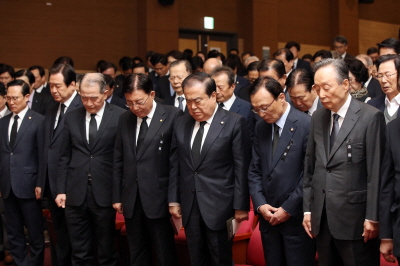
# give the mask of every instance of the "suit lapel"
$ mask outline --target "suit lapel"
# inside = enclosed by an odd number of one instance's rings
[[[234,112],[236,113],[240,108],[240,102],[239,104],[237,99],[238,98],[236,98],[231,107],[229,111]]]
[[[84,142],[88,150],[90,150],[90,148],[87,140],[86,131],[86,110],[87,109],[83,108],[81,109],[80,110],[79,117],[80,118],[77,120],[81,122],[78,122],[80,130],[83,142]]]
[[[360,109],[360,107],[356,99],[351,99],[351,102],[348,110],[345,116],[344,120],[336,138],[335,142],[329,155],[328,162],[333,156],[337,150],[342,144],[355,125],[359,117],[357,113]]]
[[[264,144],[260,147],[260,150],[266,151],[267,156],[268,156],[267,164],[267,169],[270,169],[271,172],[270,166],[272,162],[272,156],[270,155],[272,150],[272,125],[267,123],[263,121],[264,122],[259,122],[264,124],[261,130],[262,134],[265,134],[265,138],[261,138],[266,140],[262,143]]]
[[[131,149],[134,157],[136,157],[136,134],[137,120],[137,116],[135,115],[130,111],[129,110],[130,114],[127,123],[127,128],[128,136],[130,144]]]
[[[24,117],[18,130],[17,135],[13,149],[18,145],[18,143],[26,131],[27,129],[31,124],[33,119],[35,119],[35,115],[34,112],[29,109],[28,110]]]
[[[195,165],[194,169],[197,169],[198,167],[201,163],[208,152],[210,148],[224,127],[226,123],[223,119],[225,116],[225,110],[221,108],[218,108],[217,112],[216,112],[205,139],[202,147],[201,152],[200,158],[198,161],[197,165]]]
[[[325,111],[323,115],[322,116],[322,130],[324,147],[326,156],[326,160],[328,160],[329,156],[329,151],[330,135],[330,131],[331,115],[331,111],[327,109],[325,109]]]
[[[150,144],[155,135],[165,121],[164,114],[165,116],[165,111],[162,105],[161,104],[157,104],[153,117],[152,117],[150,125],[144,139],[142,149],[141,147],[140,152],[136,158],[140,159],[142,155],[143,155],[147,148]]]
[[[9,141],[9,133],[8,133],[10,121],[12,115],[10,115],[2,118],[2,121],[4,118],[4,125],[2,129],[4,131],[2,132],[4,137],[4,146],[7,147],[8,150],[10,150]]]
[[[105,106],[102,119],[98,130],[96,136],[95,142],[93,146],[92,147],[93,150],[107,127],[113,115],[112,110],[113,107],[107,102],[104,102]]]
[[[187,115],[188,119],[188,120],[185,124],[184,137],[185,145],[185,149],[188,155],[188,158],[190,158],[191,165],[193,166],[193,170],[194,168],[194,163],[191,151],[191,141],[194,128],[195,124],[195,120],[189,115]]]

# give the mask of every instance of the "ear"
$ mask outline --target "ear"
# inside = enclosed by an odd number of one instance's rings
[[[342,86],[343,85],[345,90],[348,91],[350,86],[350,83],[348,79],[346,79],[342,82]]]
[[[236,84],[238,83],[234,82],[231,86],[230,89],[232,89],[234,91],[236,87]]]

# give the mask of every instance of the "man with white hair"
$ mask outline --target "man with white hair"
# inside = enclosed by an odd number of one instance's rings
[[[381,88],[381,86],[378,80],[373,77],[372,72],[372,71],[374,67],[371,57],[365,54],[361,54],[356,56],[356,59],[360,60],[365,66],[368,70],[369,75],[369,79],[365,82],[364,87],[366,87],[367,88],[369,97],[373,98],[384,95],[384,93]]]

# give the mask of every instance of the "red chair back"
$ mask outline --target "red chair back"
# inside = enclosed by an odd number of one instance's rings
[[[263,249],[262,244],[261,235],[259,229],[259,225],[258,223],[252,234],[249,242],[247,254],[247,263],[253,266],[266,266],[266,262],[265,262]]]

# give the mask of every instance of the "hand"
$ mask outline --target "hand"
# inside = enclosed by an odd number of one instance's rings
[[[37,200],[41,199],[41,187],[36,187],[35,190],[35,195]]]
[[[177,219],[180,219],[182,217],[181,212],[181,207],[179,206],[169,206],[169,211],[172,216]]]
[[[245,220],[248,220],[248,211],[239,210],[235,210],[235,214],[234,216],[237,222],[239,223]]]
[[[279,207],[277,211],[276,210],[269,222],[270,224],[274,226],[287,221],[290,217],[290,214],[284,211],[285,210],[281,207]]]
[[[305,214],[303,219],[303,223],[302,224],[306,232],[310,237],[311,238],[315,238],[315,236],[311,231],[311,214]]]
[[[392,263],[395,263],[397,259],[394,255],[393,257],[393,240],[389,240],[389,239],[387,240],[381,240],[380,248],[380,252],[381,252],[385,260]]]
[[[114,202],[113,207],[120,215],[121,213],[122,215],[123,211],[122,203],[115,203]]]
[[[272,217],[274,212],[278,211],[278,209],[269,205],[270,204],[264,204],[259,207],[258,212],[261,213],[264,219],[269,222]]]
[[[364,242],[366,242],[371,239],[378,237],[379,231],[379,223],[374,223],[366,220],[365,222],[364,220],[364,231],[362,235],[364,238]]]
[[[60,207],[65,208],[66,196],[66,194],[58,194],[55,200],[56,203],[58,207]]]

